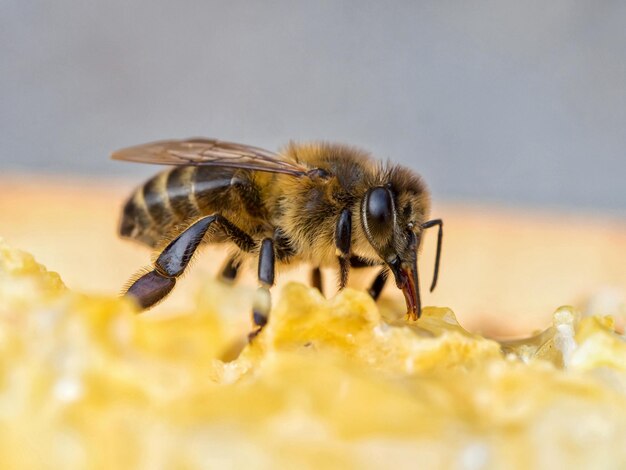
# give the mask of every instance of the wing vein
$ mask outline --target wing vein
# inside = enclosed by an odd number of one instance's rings
[[[118,160],[167,165],[211,166],[236,168],[285,174],[295,176],[304,176],[309,172],[309,168],[282,155],[259,148],[230,142],[224,142],[212,139],[186,139],[155,142],[127,148],[114,152],[112,158]]]

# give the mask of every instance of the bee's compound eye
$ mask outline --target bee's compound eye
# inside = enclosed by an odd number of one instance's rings
[[[393,230],[394,209],[391,192],[387,188],[381,187],[377,187],[370,190],[366,196],[365,207],[365,211],[367,227],[374,236],[380,236],[388,234]]]

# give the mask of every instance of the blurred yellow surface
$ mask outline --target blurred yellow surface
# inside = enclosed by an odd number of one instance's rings
[[[551,314],[559,305],[570,304],[586,310],[592,298],[591,308],[600,314],[611,313],[624,308],[624,292],[626,286],[626,223],[623,219],[594,215],[522,210],[482,205],[438,204],[436,200],[432,215],[444,219],[445,227],[441,276],[437,290],[430,295],[426,288],[432,272],[435,241],[434,233],[428,233],[420,260],[424,304],[453,308],[460,322],[468,329],[494,336],[511,336],[526,334],[549,324]],[[111,294],[119,292],[129,277],[140,268],[149,264],[151,253],[145,247],[117,238],[117,227],[122,204],[139,181],[65,180],[52,177],[13,175],[0,178],[0,236],[13,246],[27,250],[50,269],[60,272],[69,287],[81,291]],[[220,269],[223,253],[208,250],[199,256],[183,282],[179,283],[172,297],[158,307],[158,311],[172,312],[192,306],[189,299],[202,283]],[[279,286],[291,280],[308,281],[308,273],[302,269],[279,274]],[[374,272],[359,273],[353,269],[351,286],[363,289],[374,276]],[[400,295],[390,282],[383,295],[394,300]],[[253,272],[240,281],[248,285],[255,285]],[[329,279],[327,283],[331,292],[334,280]]]
[[[614,331],[612,318],[582,317],[572,308],[561,308],[554,314],[552,327],[531,339],[500,344],[465,331],[448,308],[426,308],[418,323],[404,321],[402,298],[379,309],[365,292],[349,289],[327,301],[317,290],[293,283],[284,286],[267,328],[248,345],[232,326],[232,311],[248,306],[255,289],[207,280],[189,313],[170,318],[138,314],[130,301],[114,297],[80,295],[66,288],[58,275],[48,272],[28,255],[0,243],[0,467],[15,470],[35,468],[130,468],[403,468],[482,469],[625,468],[626,460],[626,341]]]

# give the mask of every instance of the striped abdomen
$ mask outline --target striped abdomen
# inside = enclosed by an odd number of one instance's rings
[[[234,169],[182,166],[169,169],[158,174],[135,191],[124,207],[120,229],[121,236],[134,239],[153,247],[159,244],[163,237],[170,235],[175,226],[190,220],[220,211],[225,207],[232,207]]]

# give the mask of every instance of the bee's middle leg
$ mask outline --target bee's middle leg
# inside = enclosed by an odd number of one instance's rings
[[[250,340],[256,336],[263,328],[267,324],[271,308],[271,297],[269,288],[273,286],[275,277],[275,255],[274,240],[270,238],[266,238],[262,240],[260,247],[258,263],[258,273],[259,287],[257,290],[253,307],[253,322],[258,328],[249,335]]]
[[[230,256],[226,261],[221,270],[219,277],[222,281],[229,282],[235,281],[238,276],[240,269],[240,263],[236,256]]]
[[[323,289],[323,280],[322,273],[320,267],[314,267],[311,271],[311,284],[313,287],[318,289],[322,295],[324,294]]]

